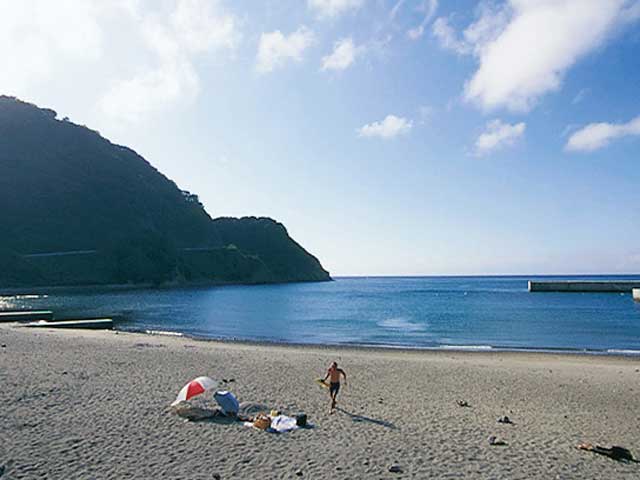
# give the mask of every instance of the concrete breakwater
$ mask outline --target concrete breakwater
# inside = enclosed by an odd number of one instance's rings
[[[49,328],[65,328],[88,329],[113,329],[113,320],[109,318],[68,319],[58,319],[54,318],[53,312],[48,310],[34,311],[25,310],[23,311],[0,311],[0,323],[16,323],[26,327]]]
[[[640,280],[632,281],[627,280],[615,281],[606,281],[565,280],[561,281],[528,281],[528,290],[531,292],[595,292],[630,293],[635,289],[640,289]]]
[[[0,311],[0,322],[13,322],[28,321],[45,320],[49,321],[53,319],[53,312],[48,310],[44,310],[40,311]]]

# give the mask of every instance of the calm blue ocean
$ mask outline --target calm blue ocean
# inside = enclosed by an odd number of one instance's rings
[[[60,292],[44,296],[0,296],[0,309],[52,309],[58,316],[77,317],[111,316],[117,319],[119,329],[128,330],[175,332],[198,337],[318,344],[351,344],[432,348],[478,348],[592,350],[605,352],[640,351],[640,303],[633,301],[630,294],[565,293],[528,293],[526,280],[534,278],[634,279],[634,277],[415,277],[337,278],[334,282],[254,286],[237,286],[152,290]]]

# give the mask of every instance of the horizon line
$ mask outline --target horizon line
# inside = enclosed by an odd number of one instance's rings
[[[640,277],[640,272],[635,273],[534,273],[520,273],[516,274],[510,273],[472,274],[386,274],[339,274],[331,275],[332,278],[417,278],[440,277],[570,277],[593,276],[635,276]]]

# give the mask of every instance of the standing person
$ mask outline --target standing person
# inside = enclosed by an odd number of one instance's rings
[[[324,377],[323,381],[330,380],[329,392],[331,399],[331,407],[330,414],[334,414],[336,407],[336,398],[338,393],[340,389],[340,376],[342,375],[346,384],[347,377],[345,371],[338,367],[337,362],[333,362],[329,368],[325,377]]]

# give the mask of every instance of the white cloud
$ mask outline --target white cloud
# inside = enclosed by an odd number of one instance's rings
[[[412,122],[402,117],[398,117],[394,115],[387,115],[384,120],[365,125],[357,130],[359,136],[364,137],[379,137],[385,139],[390,139],[400,135],[409,133],[412,128]]]
[[[498,10],[487,3],[480,8],[478,19],[464,31],[462,37],[458,37],[445,18],[434,21],[433,33],[444,47],[462,54],[473,54],[478,58],[479,68],[465,86],[464,98],[487,110],[503,107],[513,111],[529,111],[542,95],[560,88],[565,72],[580,59],[604,43],[618,27],[639,17],[634,7],[637,0],[510,0]]]
[[[225,9],[221,0],[177,0],[171,10],[149,13],[136,4],[131,12],[140,26],[140,32],[147,48],[157,55],[156,65],[145,68],[131,77],[114,81],[106,93],[100,98],[98,105],[101,111],[114,119],[132,123],[140,121],[148,115],[177,104],[191,103],[198,95],[200,88],[199,76],[194,65],[195,58],[199,55],[220,50],[231,50],[236,46],[240,38],[236,17]]]
[[[561,138],[567,137],[570,133],[576,130],[579,126],[580,125],[572,124],[568,124],[563,130],[560,135]]]
[[[476,21],[470,25],[463,31],[462,35],[458,35],[454,28],[450,25],[449,20],[445,17],[441,17],[435,20],[432,27],[432,33],[439,43],[442,48],[452,51],[460,55],[468,55],[473,54],[480,57],[484,48],[498,37],[509,22],[511,10],[504,5],[501,8],[492,3],[481,3],[477,10],[478,13]]]
[[[523,122],[511,125],[512,124],[504,123],[497,118],[486,125],[486,130],[478,138],[475,144],[476,154],[483,155],[514,144],[519,139],[523,136],[526,126]]]
[[[360,8],[363,4],[365,0],[308,0],[307,3],[309,9],[314,10],[319,18],[333,18],[339,16],[348,11]]]
[[[576,94],[572,101],[572,104],[577,104],[584,100],[589,94],[591,89],[587,88],[583,88]]]
[[[481,56],[484,49],[498,39],[507,27],[512,17],[513,10],[509,6],[508,2],[505,4],[499,5],[495,3],[481,3],[477,9],[477,16],[476,21],[467,27],[463,33],[464,42],[471,47],[472,52],[477,56]],[[544,1],[566,1],[564,0],[541,0]],[[523,1],[521,0],[510,0],[513,1]],[[530,0],[523,0],[529,2]]]
[[[332,54],[322,57],[322,70],[343,70],[347,68],[355,61],[356,57],[361,50],[355,46],[353,40],[350,38],[345,38],[334,43],[334,48]]]
[[[288,60],[301,61],[303,52],[314,43],[315,39],[313,31],[304,26],[302,26],[287,36],[282,34],[279,30],[269,33],[263,33],[260,38],[256,62],[256,70],[261,73],[268,73],[279,67],[283,66]]]
[[[172,62],[178,58],[189,59],[201,54],[224,50],[232,51],[238,44],[241,37],[238,27],[239,19],[226,11],[219,0],[210,1],[204,0],[178,0],[173,10],[163,15],[154,14],[140,15],[137,22],[140,26],[140,32],[147,47],[158,55],[160,59]]]
[[[569,139],[565,147],[566,151],[581,152],[590,152],[601,148],[607,145],[614,140],[626,136],[640,136],[640,116],[639,116],[624,124],[600,123],[593,123],[588,125],[573,133]]]
[[[438,0],[425,0],[419,8],[420,11],[424,12],[424,17],[421,23],[417,26],[407,31],[407,36],[412,40],[416,40],[422,37],[424,33],[426,27],[431,20],[435,14],[438,7]]]
[[[47,0],[33,0],[8,3],[3,3],[0,9],[0,56],[2,60],[2,67],[0,71],[0,89],[2,93],[27,97],[32,86],[47,82],[48,79],[72,64],[90,64],[102,56],[104,47],[103,31],[99,24],[99,16],[102,10],[98,2],[87,1],[75,4],[70,2],[51,2]]]
[[[110,117],[130,123],[136,123],[145,118],[148,114],[161,110],[168,105],[193,102],[199,92],[200,86],[199,78],[192,65],[188,62],[177,61],[172,63],[167,62],[155,69],[150,70],[128,79],[122,80],[112,86],[110,90],[105,93],[99,101],[99,108]]]
[[[52,102],[65,108],[74,103],[86,105],[91,102],[93,123],[102,126],[141,119],[147,115],[195,97],[199,90],[199,76],[194,63],[199,56],[233,48],[240,39],[237,18],[226,10],[223,0],[173,0],[169,2],[146,2],[139,0],[62,0],[54,2],[47,0],[26,0],[2,3],[0,18],[0,56],[4,59],[0,74],[0,91],[40,102]],[[74,96],[60,99],[51,91],[64,89],[74,84]]]
[[[438,41],[442,48],[453,51],[459,54],[466,54],[471,53],[472,49],[470,45],[463,40],[458,39],[455,30],[450,25],[447,19],[442,16],[434,21],[432,28],[432,32]]]
[[[398,12],[405,2],[407,0],[398,0],[394,6],[391,10],[389,14],[389,20],[392,21],[394,20]]]
[[[240,36],[237,28],[238,20],[224,9],[220,0],[180,0],[171,15],[170,22],[180,44],[193,53],[205,52],[217,48],[235,48]]]
[[[424,24],[420,24],[420,25],[407,31],[407,37],[411,39],[412,40],[417,40],[422,37],[424,33],[425,26]]]

